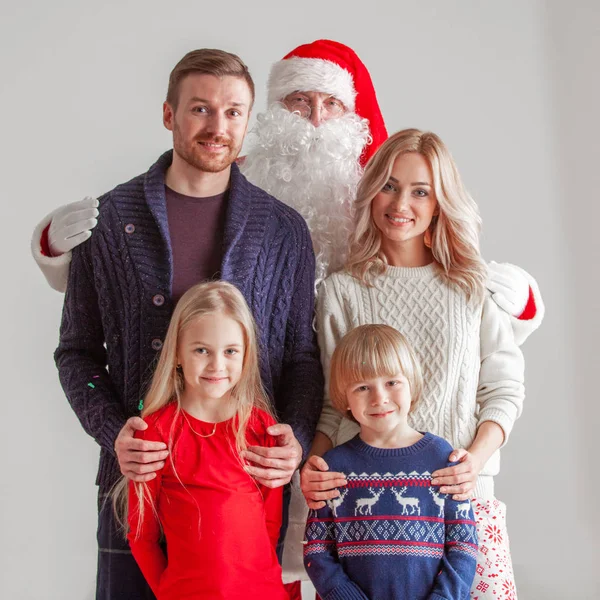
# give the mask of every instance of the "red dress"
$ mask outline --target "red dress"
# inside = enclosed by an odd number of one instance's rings
[[[201,421],[182,411],[176,414],[176,403],[171,403],[146,419],[149,427],[135,436],[148,440],[168,442],[173,422],[173,449],[163,469],[147,485],[155,508],[146,500],[143,523],[138,534],[139,500],[133,482],[129,486],[129,542],[134,556],[158,600],[287,600],[275,551],[282,519],[282,488],[271,490],[260,485],[244,471],[236,450],[232,419],[217,424],[214,435],[210,435],[216,425]],[[266,428],[275,422],[265,412],[254,410],[247,431],[248,445],[273,446],[275,440],[266,433]],[[161,526],[166,540],[168,560],[159,544]]]

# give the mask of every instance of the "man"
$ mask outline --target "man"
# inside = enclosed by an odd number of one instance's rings
[[[268,107],[259,117],[250,135],[252,145],[240,168],[250,180],[300,212],[307,221],[315,250],[317,283],[344,264],[351,223],[350,208],[365,163],[388,136],[369,72],[354,51],[342,44],[328,40],[318,40],[312,43],[299,46],[272,67],[268,81]],[[308,508],[300,491],[299,477],[297,473],[293,481],[288,526],[283,552],[283,576],[292,600],[300,599],[300,580],[308,580],[302,558],[302,543]]]
[[[259,327],[261,379],[283,424],[268,429],[277,440],[277,448],[250,448],[246,458],[258,464],[256,478],[273,487],[285,484],[309,449],[321,408],[323,380],[312,324],[314,301],[314,257],[307,225],[298,213],[248,182],[234,163],[242,146],[254,97],[254,85],[245,65],[234,55],[218,50],[197,50],[186,55],[172,71],[163,112],[163,125],[173,133],[173,149],[159,158],[149,171],[110,191],[100,199],[100,218],[93,237],[73,250],[58,347],[55,357],[64,390],[84,429],[98,441],[101,451],[97,482],[99,486],[99,557],[97,598],[153,598],[114,519],[109,493],[120,473],[115,453],[121,453],[121,470],[126,472],[129,461],[142,466],[138,480],[151,479],[166,457],[164,445],[133,439],[133,431],[146,426],[136,415],[177,298],[195,282],[216,276],[237,286],[245,296]]]

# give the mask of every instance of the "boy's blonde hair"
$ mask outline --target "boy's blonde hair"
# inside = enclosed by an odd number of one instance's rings
[[[241,292],[234,285],[221,281],[198,284],[189,289],[178,302],[171,319],[157,365],[140,416],[144,419],[173,401],[177,405],[167,442],[170,458],[174,459],[174,439],[182,424],[181,394],[184,388],[184,376],[178,365],[177,354],[179,341],[184,330],[199,318],[217,313],[228,316],[241,325],[244,338],[244,353],[240,380],[230,391],[230,398],[236,407],[236,415],[232,421],[238,455],[247,448],[246,431],[253,409],[257,407],[273,417],[269,401],[262,385],[259,368],[257,335],[255,321]],[[127,506],[127,480],[123,479],[116,487],[114,494],[114,506],[121,522],[126,524]],[[139,504],[138,534],[143,521],[144,504],[151,499],[146,483],[135,483]]]
[[[357,191],[357,198],[353,205],[354,217],[354,228],[350,238],[350,247],[346,268],[352,275],[367,285],[372,284],[372,279],[384,273],[388,264],[385,255],[381,252],[382,234],[373,221],[372,212],[372,201],[388,181],[396,159],[405,153],[418,153],[426,159],[431,169],[435,194],[439,208],[439,215],[434,216],[430,227],[432,255],[440,266],[442,275],[448,283],[463,290],[469,299],[483,301],[487,268],[480,255],[479,240],[481,221],[477,205],[465,189],[453,158],[445,144],[436,134],[415,129],[405,129],[394,134],[380,147],[367,164]]]
[[[411,392],[411,410],[422,394],[423,380],[420,365],[412,348],[406,338],[394,328],[384,324],[371,324],[357,327],[345,335],[336,347],[331,360],[329,392],[333,406],[347,416],[348,404],[346,394],[347,387],[354,383],[380,377],[394,376],[400,372],[408,379]]]

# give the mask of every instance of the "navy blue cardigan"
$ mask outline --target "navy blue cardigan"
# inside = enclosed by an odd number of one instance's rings
[[[164,173],[172,161],[172,150],[159,158],[149,171],[117,187],[100,198],[100,217],[91,239],[74,249],[63,312],[59,345],[54,355],[61,383],[71,405],[85,430],[102,447],[97,482],[104,490],[120,476],[114,449],[115,438],[128,417],[139,414],[139,403],[149,383],[173,309],[171,294],[173,263],[165,200]],[[222,278],[240,288],[253,313],[259,330],[260,364],[262,380],[279,418],[291,426],[306,456],[314,434],[321,410],[324,384],[318,349],[312,325],[314,305],[314,255],[309,231],[303,218],[294,210],[248,182],[234,163],[231,168],[230,188],[223,243]]]

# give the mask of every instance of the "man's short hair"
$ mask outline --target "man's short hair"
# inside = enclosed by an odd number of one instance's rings
[[[166,101],[176,110],[179,98],[179,85],[186,76],[194,73],[212,75],[217,77],[232,76],[244,79],[249,86],[253,105],[255,96],[255,86],[247,66],[237,55],[218,49],[198,49],[188,53],[179,61],[170,74]]]

